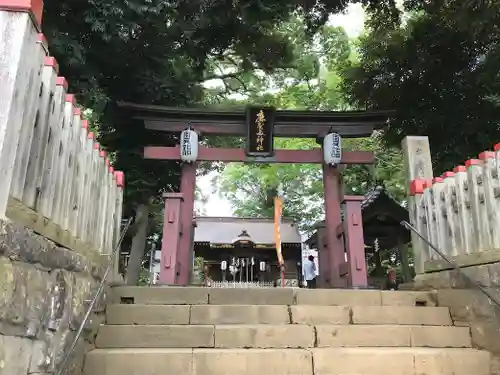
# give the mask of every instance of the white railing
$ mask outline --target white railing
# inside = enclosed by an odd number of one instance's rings
[[[409,206],[411,221],[417,231],[439,249],[443,254],[456,262],[459,266],[467,266],[490,263],[494,261],[500,261],[500,231],[498,227],[500,216],[500,143],[494,147],[494,151],[486,151],[481,153],[477,159],[471,159],[438,177],[412,180],[410,184],[410,193]],[[451,267],[420,238],[414,236],[412,240],[417,263],[422,264],[422,269],[417,272],[434,271]]]
[[[269,281],[249,282],[243,282],[221,281],[216,281],[208,279],[206,283],[207,287],[218,288],[274,288],[274,283]]]
[[[124,180],[123,173],[114,170],[83,116],[83,109],[77,105],[74,95],[68,92],[68,84],[64,77],[58,76],[59,68],[55,59],[49,55],[47,43],[43,35],[37,32],[40,24],[33,22],[37,16],[29,7],[24,11],[0,11],[0,218],[7,218],[26,226],[57,243],[73,250],[88,248],[104,253],[109,253],[118,239],[120,229]]]
[[[284,282],[284,286],[287,287],[299,287],[299,280],[297,279],[285,279]],[[276,286],[279,287],[283,286],[282,285],[282,280],[280,279],[279,278],[276,282]]]

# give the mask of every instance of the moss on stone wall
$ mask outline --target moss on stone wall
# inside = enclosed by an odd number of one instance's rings
[[[63,354],[68,350],[85,313],[86,305],[85,301],[95,292],[103,272],[103,267],[98,256],[87,257],[60,247],[27,229],[9,222],[0,220],[0,375],[19,375],[52,373],[63,358]],[[103,306],[99,306],[88,326],[75,354],[69,374],[79,374],[85,351],[92,345],[98,324],[102,319]]]

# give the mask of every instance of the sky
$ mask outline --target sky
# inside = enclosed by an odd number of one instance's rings
[[[232,216],[232,209],[230,203],[218,194],[212,186],[211,181],[217,172],[213,172],[203,177],[198,177],[197,181],[197,185],[203,193],[205,195],[209,196],[208,200],[203,206],[203,214],[207,216]],[[344,14],[332,15],[329,20],[328,24],[334,26],[339,26],[344,28],[349,37],[356,37],[360,35],[364,28],[365,14],[361,4],[350,4]],[[197,202],[197,207],[201,208],[200,202]]]

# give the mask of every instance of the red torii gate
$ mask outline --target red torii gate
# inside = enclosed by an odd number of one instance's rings
[[[324,163],[323,149],[319,148],[311,150],[274,150],[271,157],[248,156],[244,148],[234,148],[230,149],[199,147],[197,161],[247,162],[266,163],[305,163],[322,164],[323,172],[325,207],[325,215],[327,231],[327,251],[320,251],[320,257],[328,257],[321,261],[322,267],[321,272],[328,273],[330,287],[342,287],[346,285],[342,276],[348,274],[348,285],[361,287],[366,286],[367,281],[362,228],[360,200],[356,197],[343,197],[340,175],[342,169],[329,166]],[[163,237],[160,267],[160,284],[188,285],[191,277],[192,260],[193,218],[197,163],[183,163],[181,174],[180,193],[164,193],[165,203]],[[385,111],[375,111],[371,112],[357,111],[336,112],[330,111],[274,111],[273,116],[273,136],[301,138],[299,137],[322,139],[330,132],[334,132],[345,138],[356,138],[370,136],[374,130],[384,128],[389,112]],[[201,135],[244,136],[248,131],[245,111],[208,111],[199,109],[177,108],[119,102],[118,106],[129,111],[133,119],[143,121],[145,128],[149,130],[181,133],[189,126]],[[144,157],[148,159],[169,160],[180,160],[180,147],[151,147],[144,148]],[[341,164],[374,164],[374,156],[372,152],[360,151],[342,151]],[[345,204],[345,223],[341,218],[341,204],[344,200]],[[343,233],[345,237],[345,247],[347,251],[347,263],[345,262]]]

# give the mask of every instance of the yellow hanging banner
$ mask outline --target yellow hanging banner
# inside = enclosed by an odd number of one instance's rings
[[[283,200],[279,197],[274,197],[274,219],[275,239],[276,249],[278,261],[281,267],[284,263],[284,260],[282,254],[280,233],[281,219],[283,207]]]

